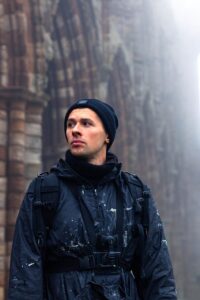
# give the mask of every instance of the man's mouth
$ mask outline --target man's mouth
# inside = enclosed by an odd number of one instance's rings
[[[73,140],[71,143],[72,146],[77,146],[82,145],[85,143],[83,141],[79,140]]]

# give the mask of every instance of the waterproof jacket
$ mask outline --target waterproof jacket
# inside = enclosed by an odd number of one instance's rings
[[[34,180],[30,185],[27,191],[17,219],[11,258],[8,300],[72,300],[76,299],[87,300],[102,299],[117,300],[121,299],[140,300],[164,300],[168,299],[173,300],[177,299],[173,274],[166,241],[161,220],[152,198],[149,199],[149,230],[139,257],[135,246],[139,243],[138,235],[134,233],[133,227],[135,215],[133,201],[126,183],[123,179],[120,164],[116,164],[112,171],[105,175],[95,186],[72,170],[65,161],[61,160],[52,170],[58,177],[60,193],[58,206],[53,221],[52,227],[48,234],[45,251],[39,248],[35,238],[34,227],[35,212],[33,208],[34,194]],[[125,267],[120,266],[117,272],[108,269],[102,272],[97,272],[91,269],[87,270],[65,270],[64,260],[67,258],[72,259],[89,254],[87,249],[85,253],[79,249],[86,249],[90,243],[87,229],[82,217],[77,199],[78,194],[92,216],[97,236],[116,236],[116,202],[118,190],[120,190],[120,196],[123,203],[123,246],[122,255]],[[138,288],[132,270],[140,261],[139,276],[139,284],[143,294],[142,299],[139,295]],[[46,258],[48,256],[54,263],[53,270],[49,268],[50,264]]]

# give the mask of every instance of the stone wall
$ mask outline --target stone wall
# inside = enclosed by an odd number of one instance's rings
[[[22,89],[9,88],[2,88],[0,91],[0,121],[1,125],[0,134],[1,138],[0,147],[0,299],[4,299],[4,295],[7,278],[7,273],[14,229],[16,219],[20,205],[24,195],[25,190],[29,182],[41,169],[41,156],[42,132],[41,123],[44,100],[37,97],[30,92],[25,93]]]

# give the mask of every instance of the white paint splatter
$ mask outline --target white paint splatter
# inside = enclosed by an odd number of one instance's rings
[[[166,245],[167,247],[168,245],[168,244],[167,240],[162,240],[162,243]]]
[[[110,211],[116,213],[116,209],[112,208],[111,207]]]
[[[29,267],[33,266],[35,263],[33,262],[31,263],[29,263],[28,266]]]
[[[128,211],[132,210],[132,207],[128,207],[126,208],[124,209]]]

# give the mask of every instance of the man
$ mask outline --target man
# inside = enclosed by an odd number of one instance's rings
[[[97,99],[81,99],[74,103],[68,110],[65,117],[64,127],[69,149],[66,153],[65,160],[60,159],[57,165],[52,168],[50,175],[42,175],[30,185],[23,202],[18,216],[12,249],[8,300],[39,300],[44,299],[53,300],[80,299],[90,300],[97,299],[156,300],[177,299],[172,268],[160,218],[150,194],[138,177],[122,172],[116,156],[108,151],[113,143],[118,125],[118,120],[113,108],[109,105]],[[50,185],[44,184],[45,180],[52,177],[58,181],[59,195],[56,208],[54,204],[57,193]],[[40,197],[43,190],[43,201],[47,204],[42,206]],[[48,207],[49,200],[53,206]]]

